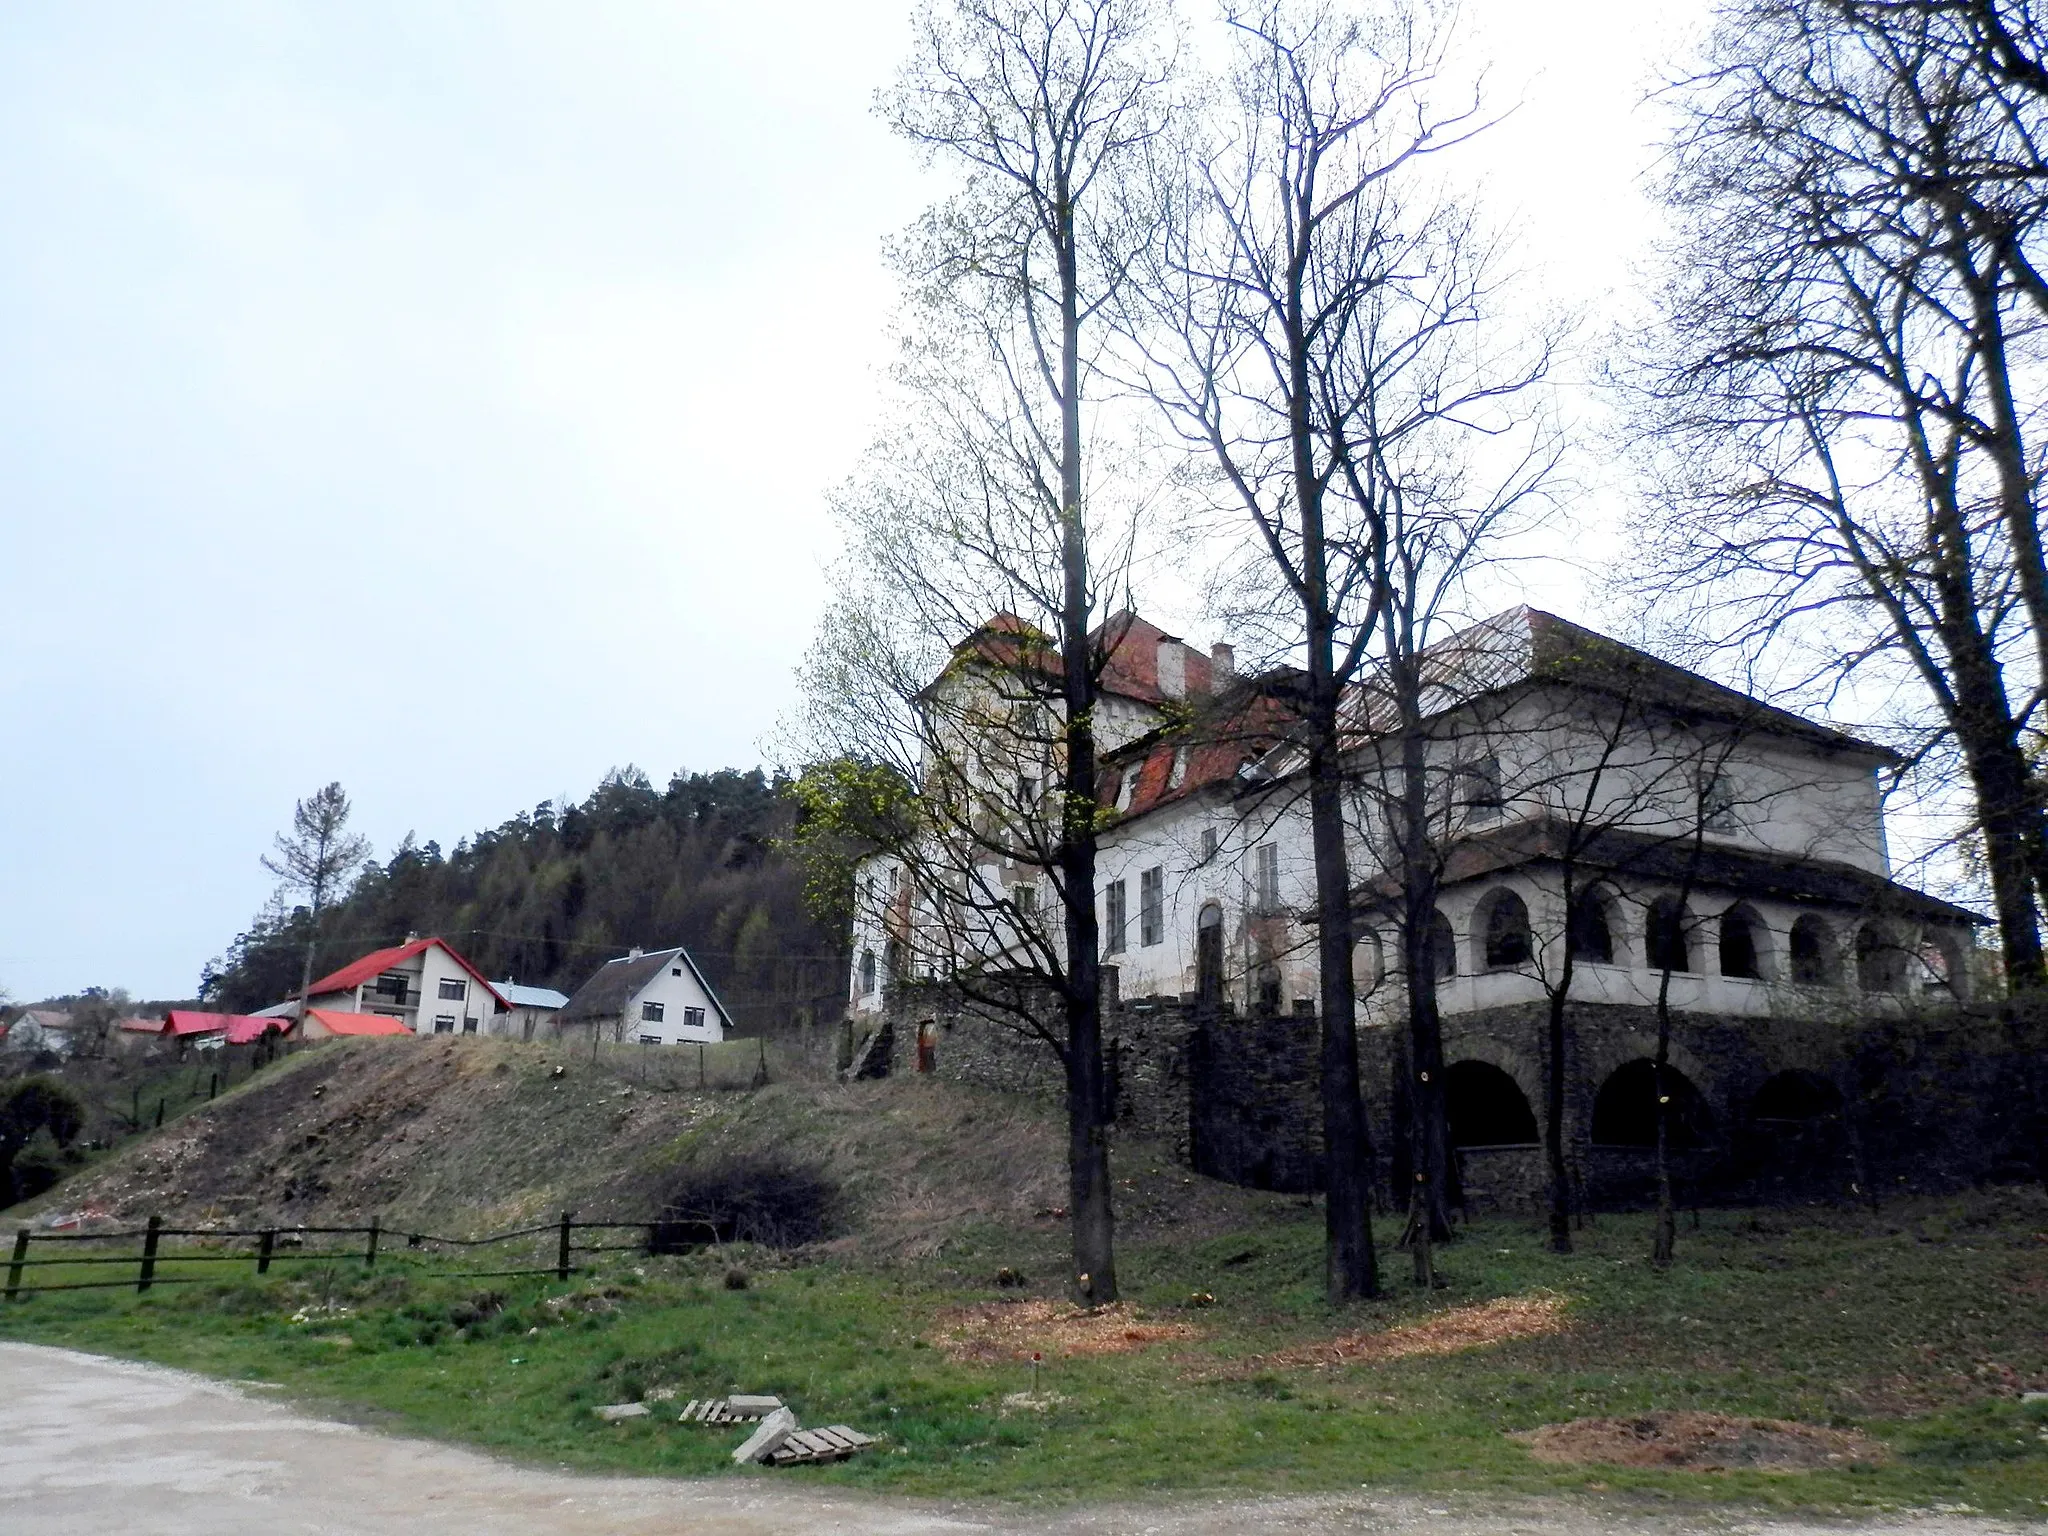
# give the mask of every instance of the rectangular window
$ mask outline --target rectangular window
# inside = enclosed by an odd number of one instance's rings
[[[465,1016],[463,1020],[462,1033],[472,1035],[478,1033],[478,1019],[473,1016]]]
[[[1140,940],[1142,946],[1153,946],[1163,942],[1164,933],[1163,894],[1163,869],[1157,866],[1140,872]]]
[[[701,1029],[705,1022],[705,1010],[700,1007],[685,1007],[683,1015],[683,1023],[685,1028]]]
[[[1217,851],[1218,839],[1216,828],[1206,827],[1202,829],[1200,844],[1202,862],[1207,863],[1213,859]]]
[[[1020,885],[1012,888],[1011,896],[1020,918],[1029,918],[1036,913],[1038,888],[1034,885]]]
[[[681,966],[675,966],[671,970],[672,977],[679,978],[683,975]]]
[[[1280,906],[1278,853],[1277,845],[1269,843],[1258,846],[1254,851],[1254,901],[1256,910],[1262,914],[1276,913]]]
[[[1119,954],[1125,950],[1127,942],[1127,882],[1121,878],[1108,885],[1106,889],[1103,952],[1107,954]]]
[[[1469,821],[1475,823],[1489,823],[1500,819],[1504,805],[1500,766],[1497,758],[1488,756],[1463,764],[1458,771],[1460,799]]]
[[[381,975],[376,982],[374,991],[377,996],[394,1000],[400,1003],[404,1002],[408,994],[409,977],[406,972]]]
[[[1699,788],[1699,813],[1704,829],[1712,831],[1722,832],[1735,830],[1735,795],[1729,781],[1721,774],[1707,774],[1702,776]]]
[[[453,1033],[455,1026],[455,1018],[449,1014],[435,1017],[434,1024],[434,1034]]]
[[[460,1001],[466,999],[466,980],[443,978],[438,982],[438,999]]]
[[[660,1022],[664,1020],[665,1007],[663,1003],[655,1001],[643,1001],[641,1015],[643,1022]]]
[[[643,1045],[657,1045],[664,1043],[661,1036],[650,1034],[640,1034],[637,1042]]]

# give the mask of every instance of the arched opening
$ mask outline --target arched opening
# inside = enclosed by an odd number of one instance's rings
[[[1965,995],[1963,949],[1952,934],[1929,930],[1923,934],[1916,957],[1920,991],[1927,996],[1960,999]]]
[[[927,1019],[920,1022],[917,1028],[916,1043],[916,1071],[920,1074],[929,1074],[935,1071],[938,1034],[938,1026],[935,1020]]]
[[[1875,923],[1866,923],[1858,929],[1855,942],[1857,981],[1861,991],[1873,993],[1896,993],[1904,991],[1906,952],[1884,929]]]
[[[1842,1107],[1841,1094],[1833,1083],[1813,1072],[1795,1069],[1778,1073],[1767,1079],[1759,1089],[1752,1103],[1752,1118],[1759,1121],[1806,1123],[1838,1115]]]
[[[1457,972],[1455,938],[1451,926],[1440,910],[1433,910],[1431,915],[1427,949],[1434,978],[1441,980],[1455,976]]]
[[[883,969],[884,998],[894,1000],[904,979],[904,964],[905,954],[902,940],[890,939],[885,946]]]
[[[1612,964],[1616,957],[1611,906],[1604,892],[1596,887],[1583,890],[1574,897],[1568,919],[1568,936],[1572,957],[1576,960]]]
[[[1223,964],[1223,932],[1221,907],[1212,901],[1202,906],[1197,919],[1196,949],[1197,971],[1197,999],[1204,1004],[1213,1005],[1221,999]]]
[[[1684,972],[1691,970],[1689,949],[1688,914],[1679,897],[1666,895],[1653,901],[1648,911],[1645,932],[1645,951],[1647,963],[1652,970]]]
[[[1482,904],[1483,963],[1487,969],[1507,969],[1528,964],[1532,958],[1532,942],[1528,910],[1522,898],[1512,890],[1503,889],[1493,893]]]
[[[1834,985],[1838,980],[1838,951],[1833,933],[1825,921],[1809,913],[1796,920],[1790,932],[1790,954],[1792,981],[1802,985]]]
[[[866,997],[873,995],[876,986],[877,974],[877,964],[876,957],[872,949],[865,949],[862,954],[859,966],[859,996]]]
[[[1488,1063],[1468,1059],[1451,1064],[1445,1071],[1446,1108],[1452,1147],[1527,1145],[1539,1142],[1536,1122],[1526,1096],[1508,1072]]]
[[[1659,1072],[1653,1059],[1637,1058],[1616,1069],[1601,1086],[1595,1100],[1590,1139],[1596,1144],[1623,1147],[1655,1147],[1659,1096]],[[1669,1147],[1676,1149],[1696,1148],[1705,1140],[1711,1124],[1710,1113],[1696,1087],[1675,1067],[1667,1066],[1662,1073],[1662,1095],[1668,1098]]]
[[[1353,979],[1355,996],[1362,999],[1376,990],[1385,976],[1385,967],[1383,943],[1378,933],[1370,928],[1359,933],[1354,947],[1353,962]]]
[[[1268,962],[1259,967],[1256,974],[1257,1006],[1264,1013],[1275,1014],[1280,1010],[1282,1003],[1282,978],[1280,969],[1276,963]]]
[[[1753,909],[1744,904],[1732,908],[1721,917],[1719,932],[1719,969],[1722,976],[1746,979],[1763,979],[1764,930],[1761,921]]]

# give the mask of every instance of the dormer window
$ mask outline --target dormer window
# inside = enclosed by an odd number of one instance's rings
[[[1178,789],[1185,783],[1187,771],[1187,748],[1181,747],[1175,749],[1170,767],[1167,784],[1169,790]]]
[[[1118,788],[1116,800],[1116,809],[1120,812],[1129,811],[1134,800],[1139,776],[1139,768],[1135,766],[1125,772]]]

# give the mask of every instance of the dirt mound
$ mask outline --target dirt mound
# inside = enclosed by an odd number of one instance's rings
[[[954,1360],[986,1364],[1029,1359],[1035,1354],[1072,1357],[1130,1353],[1160,1341],[1193,1339],[1199,1332],[1189,1324],[1147,1322],[1126,1302],[1086,1310],[1070,1302],[1038,1300],[984,1303],[943,1312],[937,1347]]]
[[[1569,1325],[1563,1297],[1538,1293],[1449,1309],[1426,1319],[1388,1329],[1349,1333],[1329,1340],[1253,1358],[1246,1364],[1258,1367],[1331,1367],[1358,1362],[1375,1362],[1414,1356],[1441,1355],[1561,1332]]]
[[[1794,1471],[1881,1461],[1886,1453],[1883,1445],[1859,1433],[1778,1420],[1743,1418],[1699,1411],[1655,1411],[1635,1417],[1582,1419],[1515,1434],[1537,1460],[1557,1464],[1597,1464],[1638,1467],[1671,1467],[1713,1471],[1739,1468]]]

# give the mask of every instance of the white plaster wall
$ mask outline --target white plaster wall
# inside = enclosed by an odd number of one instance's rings
[[[623,1039],[629,1043],[647,1037],[658,1037],[663,1044],[708,1042],[715,1043],[726,1038],[718,1007],[681,955],[677,955],[631,999],[624,1016]],[[642,1020],[642,1003],[650,1001],[663,1004],[664,1017],[659,1023]],[[685,1008],[703,1008],[704,1025],[694,1029],[683,1024]]]

